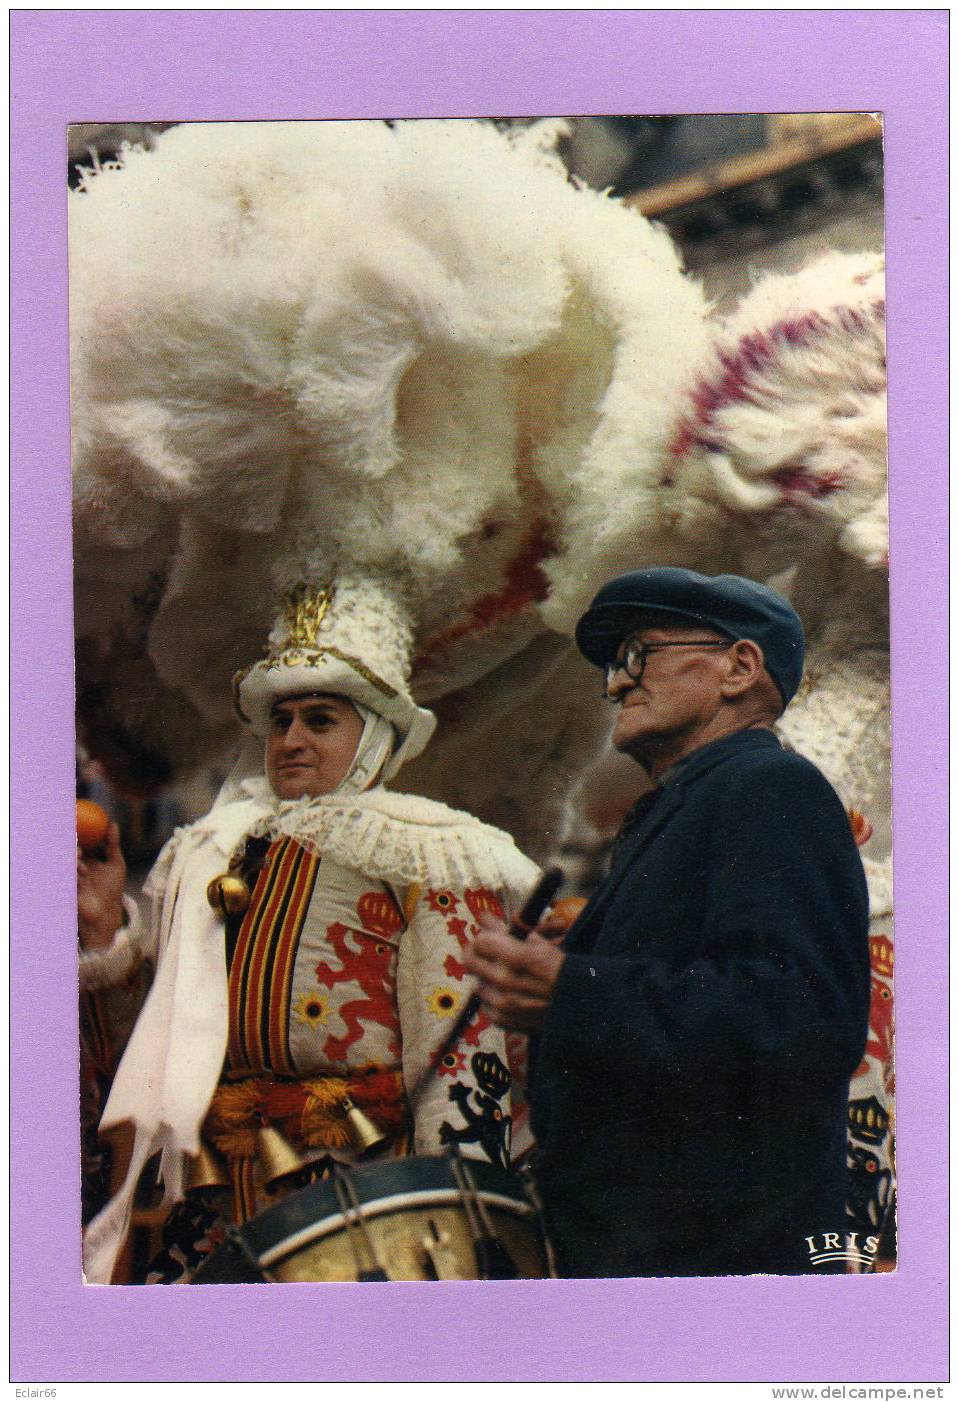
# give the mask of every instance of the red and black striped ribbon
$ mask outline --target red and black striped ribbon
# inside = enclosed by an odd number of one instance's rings
[[[282,1075],[295,1074],[289,1047],[289,1009],[296,953],[321,860],[288,837],[271,844],[238,934],[229,970],[229,1034],[228,1053],[230,1072],[243,1074],[269,1071]]]

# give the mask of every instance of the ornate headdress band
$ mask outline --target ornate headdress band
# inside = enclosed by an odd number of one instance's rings
[[[313,692],[333,692],[363,703],[394,724],[407,756],[420,752],[435,727],[434,717],[414,704],[408,688],[412,631],[406,606],[388,587],[368,579],[350,577],[317,586],[303,581],[286,592],[264,656],[233,676],[234,703],[239,716],[265,735],[271,708],[277,700]]]

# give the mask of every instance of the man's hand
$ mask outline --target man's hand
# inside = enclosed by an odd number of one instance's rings
[[[482,929],[464,956],[465,967],[479,979],[479,993],[484,1009],[494,1024],[515,1031],[534,1033],[541,1030],[565,955],[552,944],[534,931],[524,943],[510,936],[505,925],[484,913],[478,921]]]
[[[119,831],[115,823],[111,823],[103,847],[103,860],[85,853],[77,846],[77,875],[78,927],[81,946],[85,948],[104,948],[110,946],[118,929],[125,923],[126,918],[122,902],[126,876],[126,865],[120,848]]]

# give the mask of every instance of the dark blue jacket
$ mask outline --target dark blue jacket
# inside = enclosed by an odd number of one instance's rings
[[[753,728],[711,743],[674,768],[650,808],[623,829],[609,874],[566,937],[567,955],[535,1054],[531,1119],[539,1147],[539,1181],[563,1274],[585,1276],[790,1272],[809,1268],[805,1236],[844,1229],[846,1099],[849,1079],[864,1051],[869,997],[867,892],[862,864],[841,801],[820,772],[804,758],[783,751],[771,731]]]

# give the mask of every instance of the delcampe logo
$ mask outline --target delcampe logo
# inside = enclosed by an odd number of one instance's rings
[[[843,1260],[857,1265],[874,1266],[880,1237],[869,1235],[860,1243],[860,1233],[852,1232],[843,1234],[826,1232],[805,1237],[811,1265],[818,1265],[838,1260]]]

